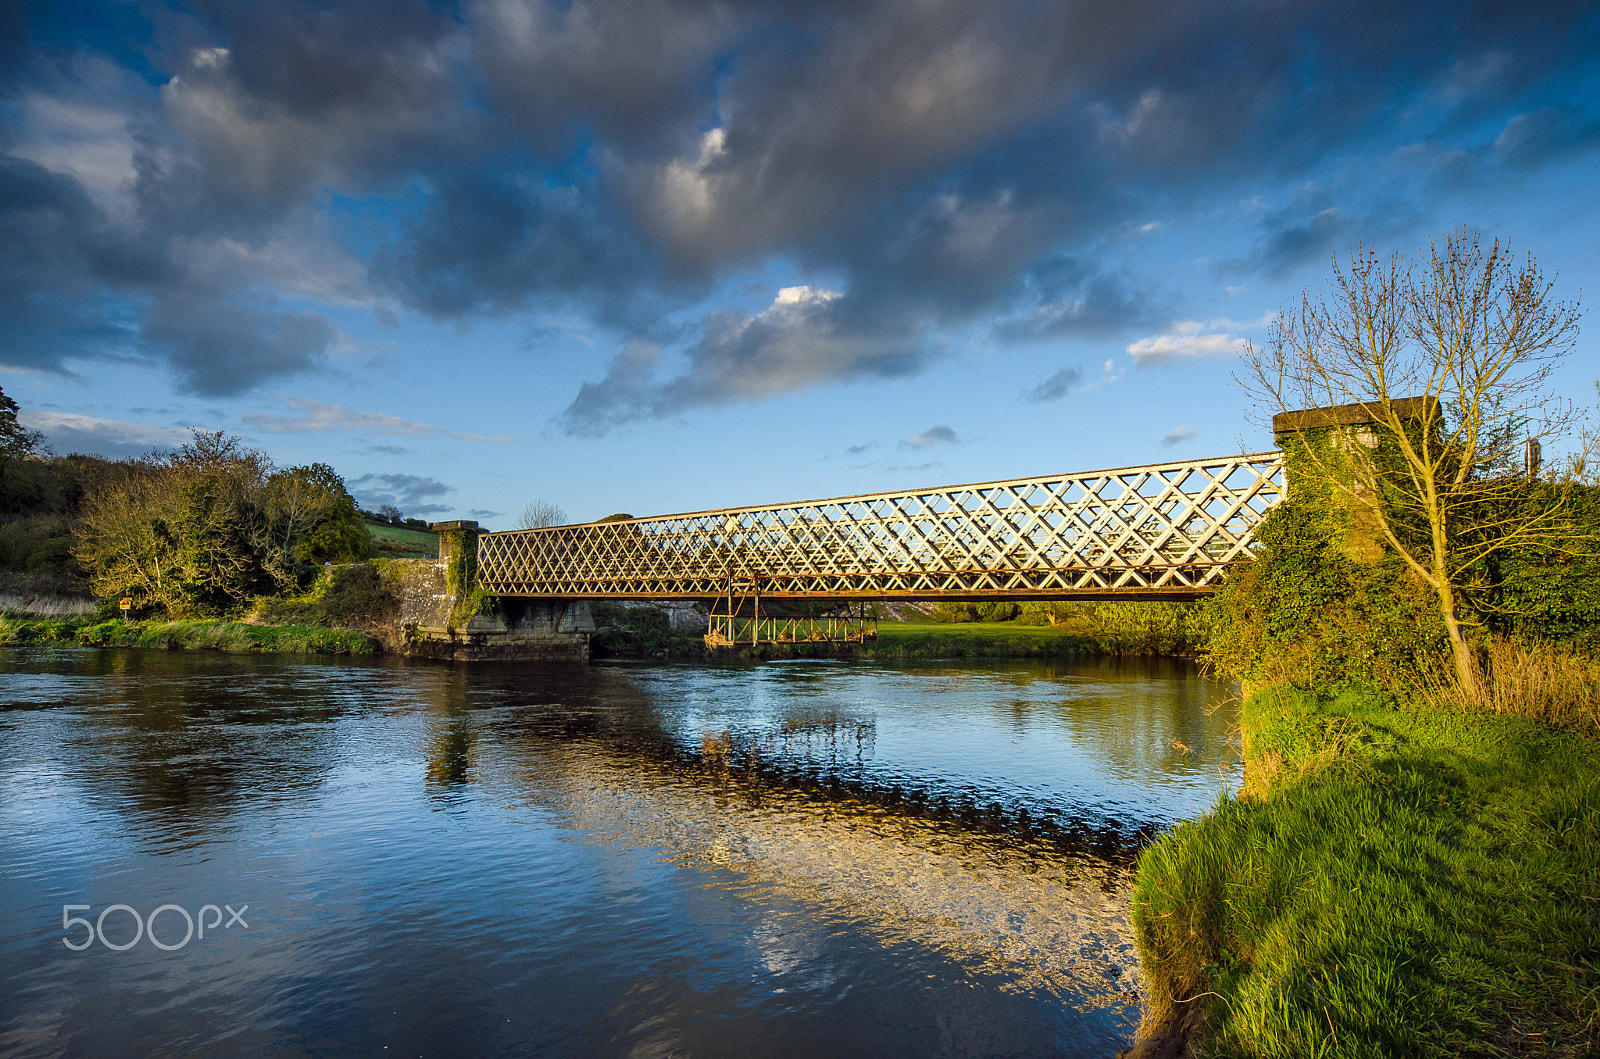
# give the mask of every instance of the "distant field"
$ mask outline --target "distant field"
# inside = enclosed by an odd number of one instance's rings
[[[380,558],[438,558],[438,535],[430,532],[367,522],[365,526],[376,544]]]
[[[1098,654],[1103,650],[1096,640],[1058,628],[1007,623],[962,623],[880,622],[878,642],[872,653],[879,656],[921,657],[925,658],[1074,656]]]
[[[894,622],[885,620],[879,623],[880,634],[891,636],[920,636],[935,633],[959,637],[978,638],[1019,635],[1026,637],[1060,637],[1072,635],[1067,629],[1045,625],[1027,625],[1010,622],[941,623],[930,621],[916,621]]]

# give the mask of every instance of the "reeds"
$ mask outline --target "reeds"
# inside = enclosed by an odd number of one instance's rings
[[[79,617],[95,612],[96,606],[92,600],[58,595],[36,595],[0,594],[0,614],[23,616],[37,618],[54,618]]]
[[[1544,643],[1522,643],[1496,636],[1480,654],[1477,682],[1466,684],[1452,668],[1425,675],[1421,683],[1424,700],[1435,706],[1458,706],[1470,710],[1522,717],[1555,725],[1600,729],[1600,662]]]

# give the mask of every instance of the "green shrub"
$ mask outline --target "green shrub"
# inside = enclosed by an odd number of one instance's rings
[[[1330,689],[1359,686],[1406,686],[1414,681],[1420,663],[1446,651],[1444,628],[1432,593],[1392,556],[1372,565],[1346,556],[1334,526],[1303,502],[1290,499],[1273,508],[1255,531],[1261,546],[1254,562],[1233,575],[1208,605],[1206,647],[1212,662],[1224,674],[1259,683],[1286,683],[1297,687]]]
[[[654,657],[664,655],[675,657],[693,657],[703,652],[703,639],[698,636],[686,636],[675,633],[671,628],[669,618],[662,610],[652,607],[625,607],[615,604],[594,602],[590,606],[596,629],[590,640],[590,657]]]

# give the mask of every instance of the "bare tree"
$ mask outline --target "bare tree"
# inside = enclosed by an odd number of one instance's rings
[[[518,520],[518,529],[539,529],[568,524],[568,515],[561,507],[550,501],[536,499],[528,503],[523,509]]]
[[[1592,486],[1600,485],[1600,414],[1596,414],[1595,419],[1581,423],[1574,451],[1569,454],[1562,478],[1567,482]],[[1596,396],[1600,398],[1600,381],[1596,381]],[[1600,402],[1596,404],[1595,412],[1600,413]]]
[[[1280,315],[1264,348],[1247,347],[1239,381],[1259,404],[1277,412],[1362,403],[1385,439],[1382,471],[1354,445],[1303,445],[1303,454],[1327,486],[1375,525],[1382,539],[1434,593],[1450,642],[1456,678],[1464,688],[1478,688],[1481,675],[1464,630],[1481,623],[1488,602],[1474,593],[1475,574],[1490,556],[1536,541],[1548,542],[1566,530],[1564,491],[1532,489],[1520,462],[1525,441],[1562,437],[1578,418],[1573,406],[1548,394],[1551,375],[1576,342],[1581,312],[1575,302],[1560,302],[1531,256],[1519,264],[1497,239],[1487,248],[1470,232],[1458,231],[1414,262],[1393,254],[1385,261],[1364,247],[1352,251],[1347,267],[1335,257],[1329,295],[1319,299],[1305,291],[1298,311]]]

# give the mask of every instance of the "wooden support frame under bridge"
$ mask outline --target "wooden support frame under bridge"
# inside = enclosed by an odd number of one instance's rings
[[[734,582],[730,580],[726,593],[710,602],[705,644],[712,649],[756,646],[765,643],[860,644],[876,642],[878,635],[878,619],[872,603],[844,601],[820,614],[802,616],[762,613],[759,581]]]
[[[1195,600],[1213,593],[1232,567],[1253,560],[1254,528],[1285,492],[1283,454],[1270,452],[1020,479],[535,529],[482,534],[478,541],[478,583],[498,596],[600,600],[694,600],[710,604],[742,594],[732,586],[749,584],[762,600],[909,601]]]

